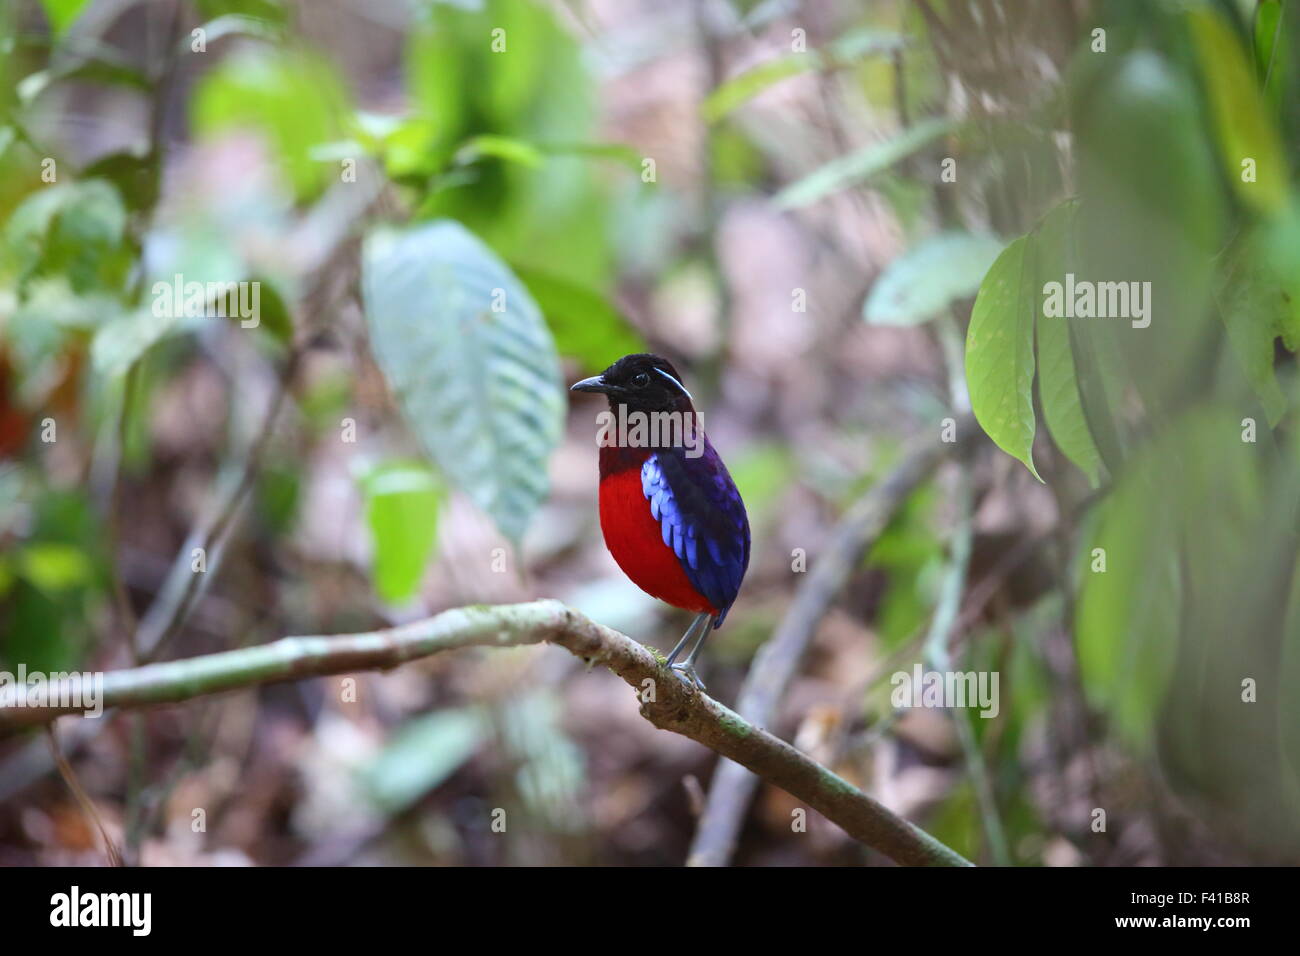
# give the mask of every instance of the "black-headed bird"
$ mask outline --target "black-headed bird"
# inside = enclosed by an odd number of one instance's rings
[[[624,573],[642,590],[669,604],[697,615],[668,658],[668,667],[703,690],[694,665],[708,632],[721,625],[738,594],[750,555],[750,532],[744,503],[724,464],[705,435],[690,394],[672,363],[654,354],[640,353],[624,356],[599,375],[573,384],[571,391],[604,393],[609,400],[611,430],[599,449],[599,514],[605,544]]]

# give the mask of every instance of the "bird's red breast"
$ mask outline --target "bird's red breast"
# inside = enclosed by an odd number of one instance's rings
[[[599,490],[600,523],[606,546],[624,573],[640,588],[659,600],[685,610],[717,614],[718,610],[692,585],[676,554],[663,540],[662,528],[653,515],[642,488],[640,462],[625,459],[622,467],[602,474]],[[636,455],[643,461],[649,454]]]

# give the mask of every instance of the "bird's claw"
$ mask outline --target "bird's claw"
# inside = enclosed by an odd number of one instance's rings
[[[702,692],[707,690],[705,685],[695,670],[692,664],[685,662],[677,662],[670,665],[670,669],[682,680],[686,683]]]

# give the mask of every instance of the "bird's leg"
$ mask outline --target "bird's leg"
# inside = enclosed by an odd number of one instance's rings
[[[713,617],[711,613],[703,612],[695,617],[687,631],[667,658],[667,666],[685,681],[703,691],[705,686],[694,669],[694,663],[708,634]],[[695,640],[684,662],[677,662],[678,657],[688,644],[693,636]]]

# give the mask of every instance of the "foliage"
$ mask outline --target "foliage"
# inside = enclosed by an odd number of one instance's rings
[[[1106,0],[1068,4],[827,2],[810,24],[784,4],[721,3],[713,20],[524,0],[407,3],[382,23],[275,0],[206,0],[169,4],[26,0],[0,6],[0,668],[68,669],[124,660],[189,580],[201,581],[164,653],[380,624],[454,604],[554,593],[649,641],[675,628],[598,553],[589,403],[566,405],[565,384],[635,350],[665,353],[682,369],[746,500],[755,536],[749,583],[709,655],[726,697],[794,600],[854,498],[889,475],[896,449],[960,421],[967,397],[985,442],[903,500],[861,560],[810,653],[795,702],[817,698],[830,717],[800,713],[801,733],[863,780],[876,765],[951,769],[918,785],[934,833],[981,860],[1123,862],[1134,843],[1157,845],[1139,862],[1294,861],[1300,840],[1300,562],[1297,557],[1300,306],[1300,10],[1294,0]],[[381,703],[259,698],[310,729],[294,827],[338,829],[337,807],[361,806],[394,833],[412,821],[433,858],[480,852],[459,815],[476,801],[517,802],[536,834],[503,850],[510,862],[591,860],[590,823],[567,811],[589,799],[622,859],[669,863],[684,854],[683,809],[641,775],[658,760],[598,725],[602,759],[589,761],[582,725],[596,710],[525,658],[501,656],[386,684]],[[918,638],[949,619],[951,667],[1001,674],[1001,714],[990,720],[888,714],[887,669],[927,659]],[[784,809],[765,797],[740,846],[757,860],[823,852],[780,842]],[[156,779],[120,783],[124,819],[145,820]],[[1137,833],[1092,834],[1084,813],[1104,801]],[[232,313],[239,282],[259,288],[256,322]],[[668,810],[658,832],[624,825],[648,805]],[[199,284],[184,308],[177,312],[172,281]],[[193,579],[188,556],[202,543],[209,568]],[[147,752],[179,753],[153,726]],[[346,786],[321,767],[345,753]],[[1078,767],[1117,769],[1080,784]]]

